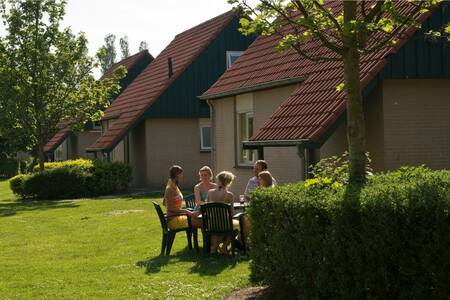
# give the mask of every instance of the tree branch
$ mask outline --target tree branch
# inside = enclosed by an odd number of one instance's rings
[[[263,3],[281,15],[285,21],[289,23],[293,23],[297,26],[304,29],[312,31],[324,45],[324,46],[337,53],[340,54],[343,52],[343,48],[342,48],[328,40],[321,32],[317,26],[315,26],[313,21],[311,27],[304,25],[299,24],[291,19],[293,17],[288,16],[285,12],[265,0],[261,0],[261,3]],[[309,18],[311,17],[303,5],[300,1],[296,0],[294,2],[299,4],[298,8],[305,18]]]

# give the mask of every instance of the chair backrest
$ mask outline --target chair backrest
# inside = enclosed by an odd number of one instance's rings
[[[190,209],[194,209],[196,206],[195,199],[195,195],[193,194],[191,194],[186,196],[185,195],[184,199],[186,207],[186,208]]]
[[[208,232],[212,234],[219,233],[226,233],[233,232],[233,227],[231,210],[231,206],[225,203],[216,203],[207,203],[201,206],[202,217],[203,225],[203,229]]]
[[[159,204],[153,201],[152,202],[153,204],[160,220],[161,226],[163,230],[167,230],[167,222],[164,214]]]

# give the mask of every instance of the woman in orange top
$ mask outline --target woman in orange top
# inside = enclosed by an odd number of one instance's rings
[[[167,211],[168,223],[168,227],[172,229],[176,229],[188,227],[188,216],[193,219],[197,219],[192,212],[183,208],[183,196],[179,188],[179,183],[183,176],[183,169],[177,165],[173,165],[169,170],[169,178],[165,190],[163,202],[163,205],[166,206]]]

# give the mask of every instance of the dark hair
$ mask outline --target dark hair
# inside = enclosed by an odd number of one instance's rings
[[[260,166],[263,171],[266,170],[267,170],[268,166],[266,161],[264,160],[257,160],[255,163],[255,164],[260,165]]]
[[[180,167],[182,166],[174,165],[170,167],[169,172],[169,178],[173,180],[175,180],[177,176],[178,175],[182,173],[183,173],[183,169]]]
[[[265,185],[264,187],[272,187],[273,185],[273,179],[271,173],[268,171],[263,171],[258,174],[258,178],[260,178],[264,181]]]

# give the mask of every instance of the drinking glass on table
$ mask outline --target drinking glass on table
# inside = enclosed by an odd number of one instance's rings
[[[245,195],[239,195],[239,201],[242,206],[245,202]]]

